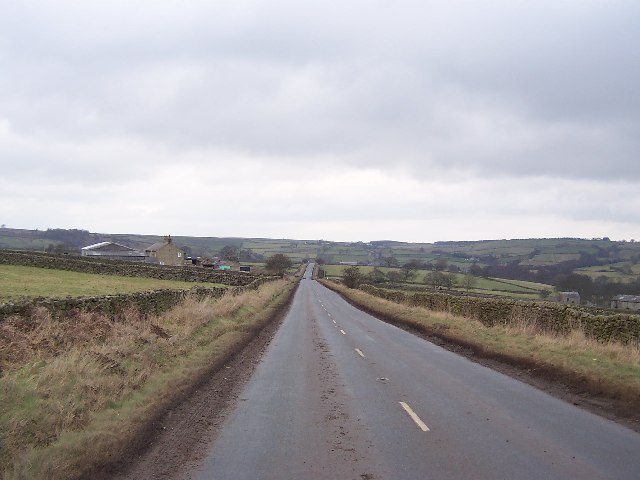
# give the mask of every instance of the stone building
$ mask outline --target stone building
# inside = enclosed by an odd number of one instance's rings
[[[81,256],[113,260],[144,261],[146,257],[144,253],[129,247],[113,242],[106,241],[98,243],[81,248]]]
[[[185,263],[185,253],[174,244],[170,235],[163,240],[164,241],[153,244],[145,250],[146,261],[149,263],[153,263],[161,265],[176,266],[183,266]]]
[[[578,305],[580,304],[580,296],[578,292],[573,291],[571,292],[558,292],[558,300],[560,303]]]
[[[640,296],[628,295],[617,295],[611,302],[611,308],[614,309],[629,310],[636,311],[640,311]]]

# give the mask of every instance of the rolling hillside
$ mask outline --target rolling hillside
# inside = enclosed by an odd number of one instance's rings
[[[640,294],[640,241],[612,241],[608,238],[588,239],[563,238],[555,239],[526,239],[423,243],[410,243],[384,240],[368,242],[335,242],[320,240],[173,236],[175,243],[193,257],[214,257],[225,247],[232,247],[243,262],[262,262],[276,253],[286,254],[296,262],[302,262],[307,259],[330,265],[350,264],[395,268],[408,264],[425,271],[438,270],[455,274],[470,273],[477,277],[525,281],[543,285],[553,285],[560,289],[580,291],[584,298],[596,303],[605,304],[611,296],[619,293]],[[0,228],[0,248],[79,253],[81,247],[103,241],[113,241],[139,250],[160,240],[162,236],[152,235],[91,233],[83,230],[49,229],[45,231]]]

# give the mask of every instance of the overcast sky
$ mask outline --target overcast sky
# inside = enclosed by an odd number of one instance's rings
[[[82,228],[93,232],[321,239],[422,241],[546,237],[604,237],[640,240],[640,4],[637,0],[329,1],[66,1],[0,0],[0,223],[13,228]]]

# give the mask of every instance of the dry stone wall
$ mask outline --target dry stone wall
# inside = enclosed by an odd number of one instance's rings
[[[218,283],[233,286],[243,286],[252,283],[259,277],[251,274],[238,272],[225,272],[206,270],[200,267],[172,267],[113,260],[109,260],[86,257],[61,255],[33,252],[6,250],[0,250],[0,264],[5,264],[63,270],[106,275],[116,275],[132,277],[145,277],[176,281]]]
[[[640,316],[623,314],[607,315],[595,315],[564,305],[548,302],[530,302],[518,300],[449,295],[441,293],[407,293],[402,291],[382,289],[368,285],[362,285],[360,289],[372,295],[395,302],[424,307],[436,311],[442,311],[478,320],[485,325],[490,326],[524,321],[534,323],[550,333],[565,334],[574,329],[580,329],[589,337],[602,341],[640,342]]]
[[[28,318],[37,308],[46,308],[55,319],[75,312],[83,312],[100,313],[113,318],[130,309],[134,309],[144,314],[158,314],[169,309],[178,304],[188,295],[193,295],[200,299],[206,296],[219,297],[225,292],[226,288],[200,288],[196,287],[190,290],[173,290],[167,289],[127,294],[87,297],[45,298],[36,298],[15,303],[0,304],[0,320],[10,316],[17,316]]]
[[[172,267],[136,264],[123,261],[109,261],[70,256],[18,251],[0,250],[0,264],[5,264],[64,270],[107,275],[119,275],[133,277],[144,277],[191,282],[221,283],[231,287],[210,288],[195,286],[189,290],[165,289],[127,294],[110,295],[90,297],[34,298],[16,302],[0,304],[0,321],[10,316],[28,317],[38,308],[46,308],[54,318],[78,312],[92,312],[101,313],[113,318],[130,309],[134,309],[144,314],[157,314],[170,309],[182,302],[188,294],[199,299],[206,297],[218,297],[229,291],[237,295],[245,290],[257,288],[264,283],[278,278],[270,276],[259,276],[236,272],[212,272],[189,267]]]
[[[0,321],[11,316],[19,316],[27,319],[37,308],[44,308],[55,318],[72,315],[76,312],[82,312],[101,313],[111,318],[115,318],[130,309],[134,309],[143,314],[158,314],[168,310],[178,305],[188,296],[200,299],[207,297],[218,298],[228,291],[238,294],[250,289],[255,289],[264,283],[274,280],[276,277],[262,277],[247,285],[229,289],[221,287],[217,288],[209,288],[196,286],[188,290],[165,289],[127,294],[87,297],[45,298],[35,298],[13,303],[6,303],[0,304]]]

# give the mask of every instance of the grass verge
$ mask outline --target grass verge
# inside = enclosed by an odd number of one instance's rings
[[[44,310],[29,319],[12,318],[0,323],[0,472],[5,479],[50,479],[90,477],[93,472],[124,457],[129,449],[143,441],[151,425],[171,405],[184,396],[202,380],[203,376],[219,368],[269,322],[289,299],[295,284],[281,279],[236,296],[228,294],[216,299],[195,300],[189,298],[180,306],[158,317],[143,317],[132,311],[123,321],[116,322],[96,314],[77,314],[61,320],[52,320]]]
[[[322,281],[323,284],[340,294],[356,306],[390,323],[417,331],[423,334],[438,338],[447,343],[468,348],[476,357],[497,360],[567,386],[577,393],[585,393],[618,402],[616,406],[619,414],[636,421],[640,415],[640,347],[639,343],[623,344],[615,342],[603,343],[587,338],[580,330],[573,331],[565,336],[549,334],[526,318],[517,319],[511,324],[488,327],[476,320],[398,303],[372,296],[360,290],[347,288],[334,282]]]

